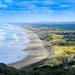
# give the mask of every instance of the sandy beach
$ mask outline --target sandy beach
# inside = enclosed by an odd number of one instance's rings
[[[28,37],[30,40],[30,41],[26,46],[25,52],[26,50],[28,52],[28,56],[20,61],[13,63],[9,64],[9,66],[13,66],[15,68],[20,69],[26,67],[30,65],[32,65],[36,63],[38,64],[40,62],[48,58],[49,53],[48,52],[44,46],[43,40],[42,42],[37,35],[38,34],[36,34],[31,30],[26,28],[25,30],[28,35]]]

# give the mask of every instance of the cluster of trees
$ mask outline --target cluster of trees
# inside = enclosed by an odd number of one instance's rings
[[[0,75],[21,75],[21,73],[16,69],[12,67],[9,67],[4,64],[1,63],[0,66]]]
[[[75,45],[75,33],[67,33],[63,34],[64,36],[64,37],[59,43],[59,45]]]
[[[75,64],[74,60],[73,62],[71,62],[65,65],[66,64],[62,64],[57,66],[56,65],[52,67],[50,65],[46,65],[39,67],[33,68],[33,69],[29,71],[25,71],[25,69],[18,70],[12,67],[9,67],[4,64],[0,64],[0,75],[75,75],[75,68],[74,67],[70,67]]]
[[[41,39],[44,40],[48,41],[52,40],[52,35],[50,33],[46,32],[45,32],[41,34]]]

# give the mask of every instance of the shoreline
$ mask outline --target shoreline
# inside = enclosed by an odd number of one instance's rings
[[[25,68],[25,67],[32,66],[32,65],[34,66],[33,64],[36,64],[35,66],[39,63],[41,64],[40,62],[44,62],[44,60],[47,60],[48,59],[48,55],[49,55],[48,51],[46,50],[46,48],[44,47],[44,44],[43,41],[39,39],[39,37],[37,36],[37,34],[34,33],[35,32],[27,28],[24,28],[28,36],[28,37],[30,39],[30,42],[26,45],[27,46],[25,50],[28,52],[28,56],[27,57],[17,62],[15,62],[7,65],[16,68],[17,69]],[[37,63],[37,64],[36,63]]]

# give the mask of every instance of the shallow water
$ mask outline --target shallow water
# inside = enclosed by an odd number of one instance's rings
[[[26,33],[25,34],[25,29],[24,31],[21,27],[10,25],[0,25],[0,63],[10,64],[11,63],[19,61],[27,56],[29,54],[25,51],[22,50],[26,48],[25,46],[29,41],[29,40]]]

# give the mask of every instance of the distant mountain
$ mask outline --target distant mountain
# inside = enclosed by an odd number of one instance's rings
[[[11,23],[11,24],[15,24],[15,25],[41,25],[42,24],[44,25],[44,24],[55,25],[59,24],[62,25],[62,24],[70,25],[70,24],[75,24],[75,22],[34,22],[34,23]],[[10,24],[10,23],[9,24]]]

